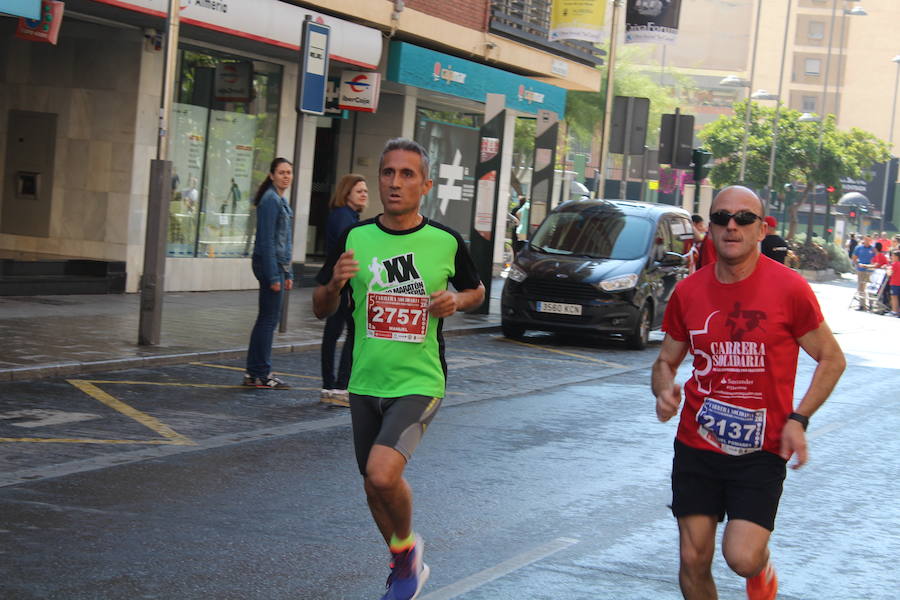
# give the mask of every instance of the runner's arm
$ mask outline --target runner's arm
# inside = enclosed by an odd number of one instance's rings
[[[474,288],[461,290],[455,292],[448,290],[442,290],[431,294],[431,301],[429,305],[429,314],[434,317],[441,318],[448,317],[458,311],[467,311],[478,307],[483,303],[485,294],[485,288],[483,283],[479,282],[478,286]]]
[[[318,319],[323,319],[333,314],[339,306],[341,291],[349,279],[356,275],[359,270],[359,264],[354,258],[353,250],[348,250],[340,255],[333,268],[331,279],[325,284],[319,284],[315,289],[313,295],[313,312]]]
[[[845,368],[846,362],[842,351],[828,325],[823,320],[817,328],[798,338],[798,342],[807,354],[816,361],[817,365],[808,389],[794,411],[807,417],[811,417],[826,400],[832,391]],[[797,461],[793,468],[799,468],[808,461],[805,431],[800,423],[789,418],[782,431],[781,456],[786,460],[796,453]]]
[[[675,377],[677,370],[687,353],[689,344],[676,340],[667,333],[661,347],[659,355],[652,368],[651,383],[652,392],[656,398],[656,410],[658,419],[662,422],[666,422],[677,414],[681,399],[681,386],[675,383]]]

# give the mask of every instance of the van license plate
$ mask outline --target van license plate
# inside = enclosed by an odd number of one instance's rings
[[[537,301],[536,304],[537,311],[540,312],[560,314],[571,315],[582,315],[582,306],[577,304],[573,304]]]

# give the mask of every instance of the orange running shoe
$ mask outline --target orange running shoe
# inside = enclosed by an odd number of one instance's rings
[[[771,562],[766,565],[757,575],[746,580],[746,589],[748,600],[775,600],[778,589],[778,581],[775,569],[771,566]]]

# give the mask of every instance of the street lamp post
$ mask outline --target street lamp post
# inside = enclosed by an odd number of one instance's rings
[[[831,21],[829,30],[828,47],[826,58],[826,66],[823,81],[822,106],[822,118],[819,128],[819,136],[817,150],[817,163],[821,166],[821,156],[825,124],[825,120],[827,101],[828,80],[830,72],[830,67],[834,28],[836,16],[837,0],[833,0],[832,5]],[[831,214],[831,203],[826,190],[825,192],[824,202],[825,206],[825,217],[823,229],[823,238],[828,239],[827,233]],[[815,215],[813,210],[810,220],[810,228],[814,223]],[[836,101],[834,107],[835,115],[837,110]]]
[[[749,92],[752,89],[755,70],[757,47],[759,35],[760,17],[762,5],[762,0],[758,0],[757,5],[756,20],[753,43],[751,62],[750,76],[749,80],[744,80],[731,75],[721,80],[720,85],[736,87],[745,87],[748,89],[746,110],[745,108],[744,130],[742,144],[741,159],[739,175],[739,183],[744,184],[747,158],[747,147],[748,141],[751,110],[751,96]]]
[[[614,81],[619,15],[623,0],[614,0],[613,5],[609,37],[609,52],[607,58],[606,89],[606,104],[600,143],[599,169],[600,173],[597,184],[599,197],[605,197],[606,169],[606,162],[608,158],[608,149],[611,126],[611,120],[614,92]],[[623,181],[628,173],[623,173]]]
[[[843,51],[847,16],[868,16],[867,11],[859,6],[855,6],[851,9],[844,8],[840,34],[837,80],[842,86],[843,60]],[[835,108],[835,115],[839,117],[840,114],[839,109],[842,96],[842,92],[838,92],[836,87]],[[859,0],[844,0],[847,2],[854,2]]]
[[[773,130],[766,190],[767,192],[766,202],[767,204],[771,201],[774,172],[778,134],[778,125],[780,113],[781,98],[787,47],[791,8],[792,0],[788,0],[787,4],[781,61],[779,75],[778,86],[778,90],[775,96],[776,103],[775,112],[773,120]]]
[[[880,230],[885,231],[885,218],[887,195],[891,162],[891,153],[893,141],[893,135],[895,122],[898,88],[898,83],[900,83],[900,53],[891,59],[897,66],[891,112],[890,126],[888,140],[889,157],[885,164],[884,181],[881,208],[881,216],[880,220],[881,224]]]
[[[823,127],[821,123],[825,120],[816,114],[804,113],[798,118],[798,122],[820,123],[819,132],[819,145],[817,151],[816,160],[818,164],[821,146]],[[811,242],[813,231],[813,223],[815,211],[815,189],[813,189],[811,195],[807,193],[807,199],[809,203],[809,215],[807,225],[807,240]]]

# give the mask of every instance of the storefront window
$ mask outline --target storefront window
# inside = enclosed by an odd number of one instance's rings
[[[172,197],[170,204],[167,254],[178,257],[243,257],[252,253],[255,224],[252,196],[257,186],[266,176],[270,162],[274,158],[282,74],[279,65],[204,50],[180,49],[176,100],[173,106],[169,154],[173,164]]]

